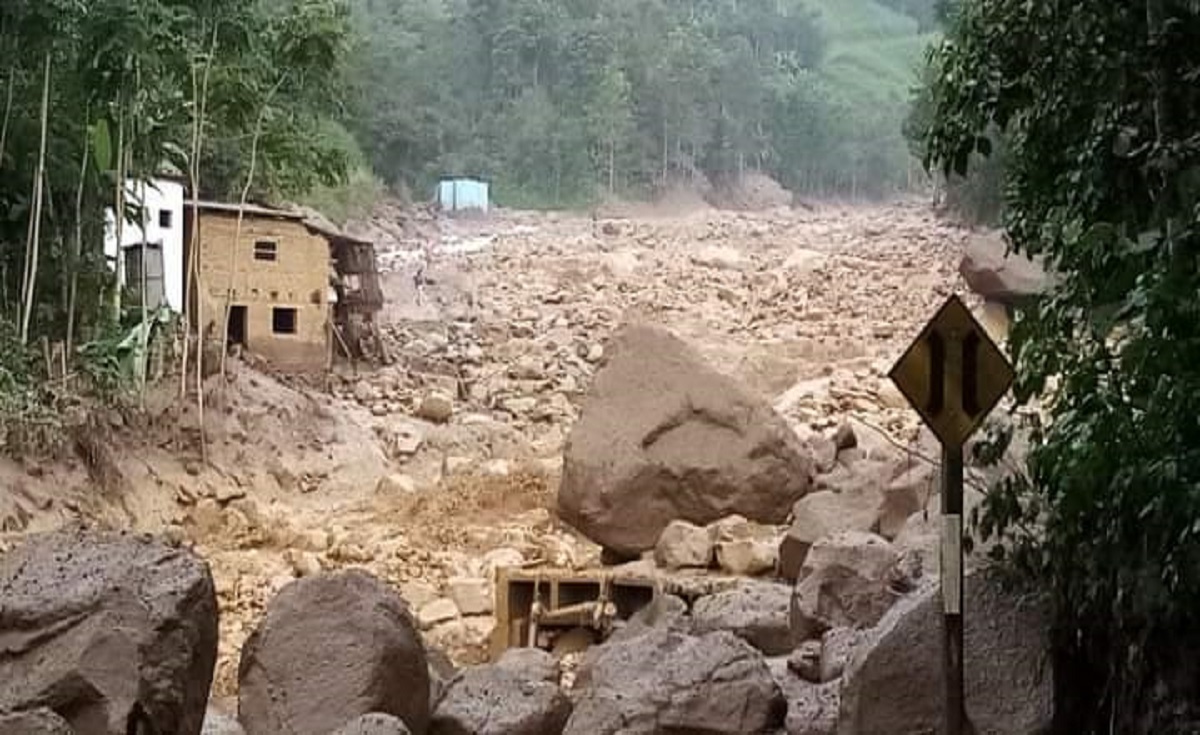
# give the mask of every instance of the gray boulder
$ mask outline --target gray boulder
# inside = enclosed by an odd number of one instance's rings
[[[192,553],[146,537],[71,529],[30,538],[24,545],[0,559],[0,713],[47,708],[61,715],[79,735],[124,735],[130,731],[196,735],[200,734],[217,654],[217,604],[212,578],[207,564]]]
[[[692,630],[692,619],[688,614],[688,604],[680,597],[666,593],[656,595],[650,604],[634,613],[628,620],[619,623],[607,640],[610,644],[635,638],[655,630],[670,630],[686,634]]]
[[[436,647],[426,646],[426,652],[430,681],[430,695],[429,700],[432,706],[438,702],[453,679],[457,676],[458,670],[446,653]]]
[[[789,621],[791,590],[788,586],[766,582],[744,582],[733,589],[723,591],[698,599],[692,606],[692,618],[695,631],[699,634],[723,630],[732,632],[768,656],[784,655],[792,649]]]
[[[615,554],[635,557],[654,547],[663,530],[675,519],[703,526],[734,513],[760,523],[783,524],[791,505],[806,493],[811,485],[812,461],[784,420],[766,402],[706,365],[697,352],[669,332],[658,327],[636,326],[623,329],[615,338],[605,363],[599,371],[565,448],[563,475],[558,497],[558,513],[563,520]]]
[[[305,578],[286,585],[269,605],[262,621],[243,646],[239,668],[239,719],[249,735],[326,735],[362,714],[381,713],[400,717],[416,735],[423,735],[428,728],[431,686],[427,658],[411,614],[402,599],[386,585],[365,572],[354,570]]]
[[[821,683],[827,683],[842,677],[847,663],[856,647],[869,636],[869,631],[858,630],[850,628],[833,628],[825,633],[821,642],[821,653],[819,679]]]
[[[1024,255],[1008,252],[1008,245],[999,233],[973,236],[969,242],[960,265],[960,272],[971,290],[989,300],[1009,305],[1018,305],[1043,293],[1052,286],[1052,280],[1039,260],[1034,260]]]
[[[788,699],[788,711],[785,725],[786,735],[838,735],[841,682],[835,681],[823,684],[811,684],[806,682]],[[897,729],[894,733],[904,732]]]
[[[1053,715],[1053,678],[1048,655],[1049,614],[1045,601],[1004,590],[995,576],[979,572],[964,581],[966,710],[977,735],[1036,735],[1048,731]],[[843,680],[840,735],[893,735],[900,732],[935,732],[941,727],[943,703],[941,630],[942,608],[937,584],[930,584],[899,602],[851,655]]]
[[[516,649],[505,654],[496,664],[471,668],[464,671],[453,681],[434,712],[431,729],[432,735],[554,735],[561,732],[571,713],[571,701],[557,684],[558,665],[550,654],[536,649]]]
[[[899,598],[895,577],[900,556],[887,540],[873,534],[857,532],[844,532],[821,540],[812,547],[793,594],[790,619],[794,642],[817,638],[833,627],[869,628],[875,625]]]
[[[356,718],[336,731],[331,735],[411,735],[411,732],[402,720],[394,716],[380,713],[370,713]]]
[[[573,712],[564,731],[567,735],[656,735],[660,733],[703,733],[710,735],[763,732],[781,726],[786,713],[786,701],[761,654],[734,634],[722,631],[697,637],[666,630],[655,630],[629,640],[604,645],[592,650],[581,667],[576,685],[579,694]]]
[[[768,660],[771,671],[782,691],[787,703],[787,713],[782,732],[788,735],[833,735],[837,733],[840,681],[824,684],[814,684],[796,674],[789,660],[785,658]]]
[[[0,732],[4,735],[77,735],[67,721],[51,710],[45,708],[30,711],[7,714],[0,714]]]

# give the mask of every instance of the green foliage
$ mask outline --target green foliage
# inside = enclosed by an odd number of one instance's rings
[[[356,167],[349,174],[344,182],[334,185],[318,185],[297,199],[298,203],[315,209],[335,223],[342,225],[351,220],[365,218],[371,211],[372,207],[382,199],[386,192],[386,187],[369,168]]]
[[[703,176],[719,184],[734,181],[747,170],[761,170],[808,192],[880,196],[908,185],[909,162],[899,130],[907,102],[905,92],[925,38],[918,20],[869,0],[705,0],[575,0],[558,4],[544,0],[352,0],[354,25],[360,37],[351,65],[355,91],[350,124],[378,173],[391,183],[404,182],[425,192],[444,174],[482,175],[494,181],[494,194],[502,202],[562,206],[592,200],[601,194],[646,195],[672,181]]]
[[[1006,135],[993,129],[987,136],[991,146],[990,154],[985,156],[977,152],[973,153],[966,174],[952,172],[939,176],[944,198],[943,205],[957,217],[970,224],[995,226],[1000,224],[1004,209],[1003,187],[1008,153]],[[923,160],[927,158],[926,138],[934,122],[933,86],[941,74],[937,65],[937,56],[931,56],[927,61],[919,84],[913,89],[909,112],[904,122],[903,133],[914,156]]]
[[[0,9],[0,315],[17,315],[24,279],[35,175],[39,167],[43,70],[50,64],[45,182],[31,323],[33,335],[61,341],[70,322],[76,339],[103,332],[117,315],[102,307],[114,284],[103,255],[103,210],[115,206],[117,170],[136,178],[155,176],[166,164],[187,171],[194,122],[203,101],[205,142],[200,168],[201,195],[238,199],[247,179],[256,129],[262,120],[252,197],[284,198],[344,180],[354,141],[330,132],[330,119],[340,113],[341,80],[350,37],[349,16],[342,0],[4,0]],[[72,305],[70,283],[77,284],[77,298]],[[206,96],[201,80],[210,78]]]
[[[0,316],[0,452],[15,454],[46,451],[55,447],[61,438],[60,422],[56,413],[52,411],[35,370],[35,357],[19,339],[19,331],[16,324]]]
[[[1008,538],[1013,566],[1047,581],[1056,594],[1060,729],[1073,733],[1192,733],[1200,729],[1200,679],[1191,653],[1200,641],[1200,329],[1200,136],[1200,8],[1196,3],[1154,0],[1084,3],[977,0],[959,5],[950,35],[934,56],[939,74],[931,89],[933,118],[925,139],[927,158],[950,172],[965,173],[974,155],[989,150],[992,130],[1005,130],[1008,147],[1005,221],[1017,248],[1045,255],[1062,277],[1054,293],[1019,317],[1012,336],[1021,400],[1039,396],[1049,407],[1050,422],[1035,428],[1028,483],[1009,483],[989,498],[983,526]],[[1037,524],[1038,534],[1013,532]]]

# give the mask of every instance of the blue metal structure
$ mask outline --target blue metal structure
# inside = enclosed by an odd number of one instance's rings
[[[446,178],[439,183],[437,191],[437,200],[442,210],[450,212],[479,211],[485,213],[489,211],[490,201],[489,183],[480,180],[469,178]]]

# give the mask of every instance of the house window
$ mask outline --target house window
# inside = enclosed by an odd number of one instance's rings
[[[272,326],[274,334],[295,334],[297,325],[297,310],[294,308],[273,308],[272,313]]]
[[[173,211],[166,209],[159,210],[159,225],[161,229],[171,229],[173,225]]]
[[[273,241],[263,240],[255,242],[254,249],[254,259],[261,261],[275,261],[277,257],[277,243]]]

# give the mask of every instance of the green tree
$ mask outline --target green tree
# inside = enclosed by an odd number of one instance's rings
[[[1017,394],[1023,402],[1039,395],[1049,410],[1049,423],[1036,427],[1027,483],[1011,481],[990,496],[980,529],[1005,536],[1014,566],[1046,582],[1056,601],[1055,643],[1059,730],[1074,733],[1194,733],[1200,722],[1200,684],[1192,654],[1200,640],[1200,425],[1200,270],[1195,256],[1200,246],[1200,12],[1195,2],[1138,0],[1086,3],[976,0],[959,4],[949,36],[934,54],[939,75],[932,87],[932,118],[925,141],[928,158],[949,172],[965,174],[974,155],[990,153],[992,131],[1005,131],[1008,147],[1005,222],[1017,249],[1045,256],[1061,279],[1051,295],[1019,316],[1012,338],[1019,374]]]
[[[604,71],[588,107],[588,118],[592,137],[597,143],[598,157],[602,162],[598,169],[606,170],[607,190],[610,196],[616,193],[618,149],[624,146],[633,131],[633,116],[630,108],[631,88],[623,69],[611,63]]]

